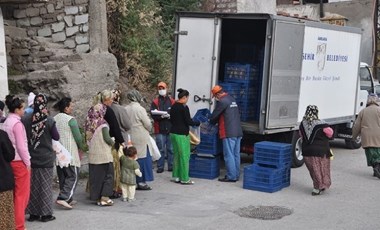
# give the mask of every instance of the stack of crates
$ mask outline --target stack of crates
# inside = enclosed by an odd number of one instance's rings
[[[207,179],[211,179],[211,180],[216,178],[219,177],[220,167],[220,160],[219,156],[205,157],[199,156],[196,154],[192,154],[190,158],[189,167],[189,176],[195,178]]]
[[[220,164],[220,159],[218,155],[222,152],[222,143],[218,136],[218,127],[214,125],[211,125],[208,121],[211,114],[208,109],[201,109],[194,115],[193,120],[201,122],[200,128],[200,144],[196,148],[196,154],[192,154],[189,165],[189,173],[190,177],[206,179],[213,179],[219,176]]]
[[[257,85],[259,84],[259,66],[257,65],[246,64],[232,63],[225,63],[225,74],[224,79],[225,83],[234,83],[240,84],[240,92],[238,97],[236,97],[239,108],[240,108],[241,118],[242,121],[246,121],[258,119],[257,115],[258,109],[257,107],[259,98],[259,94]]]
[[[292,148],[291,144],[282,143],[274,142],[264,141],[255,143],[254,148],[254,164],[244,167],[244,175],[243,188],[253,190],[267,192],[272,193],[280,190],[290,185],[291,154]]]

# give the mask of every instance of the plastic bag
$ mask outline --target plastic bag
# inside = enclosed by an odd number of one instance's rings
[[[194,126],[196,127],[191,126],[190,129],[189,133],[190,137],[190,143],[193,145],[199,145],[201,141],[200,134],[201,130],[200,132],[200,126]]]
[[[54,151],[57,155],[57,161],[58,165],[62,168],[64,167],[68,167],[71,161],[71,153],[58,141],[53,140],[52,143],[53,149]]]
[[[159,160],[161,157],[161,155],[157,145],[153,137],[150,136],[150,140],[152,145],[153,151],[151,154],[152,156],[153,161]]]

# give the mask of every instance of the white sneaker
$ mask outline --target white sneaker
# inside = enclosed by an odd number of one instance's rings
[[[134,198],[132,199],[128,198],[128,202],[132,202],[137,200]]]
[[[69,204],[64,200],[57,200],[56,202],[57,204],[62,206],[63,207],[68,209],[72,209],[72,206]]]

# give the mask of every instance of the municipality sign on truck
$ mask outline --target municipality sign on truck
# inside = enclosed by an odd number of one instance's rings
[[[364,107],[368,92],[373,92],[373,82],[367,67],[360,68],[360,54],[361,32],[359,28],[336,26],[313,21],[267,14],[229,14],[182,12],[177,14],[175,65],[173,82],[175,89],[182,88],[188,89],[193,98],[187,102],[193,116],[198,109],[207,108],[212,110],[214,105],[210,90],[216,84],[222,84],[228,93],[234,96],[239,106],[244,134],[242,147],[251,153],[255,140],[268,140],[293,143],[293,166],[300,166],[303,162],[298,127],[307,105],[313,104],[319,107],[320,117],[332,126],[336,138],[344,138],[348,148],[360,148],[360,140],[351,140],[352,125],[359,110]]]
[[[2,12],[0,7],[0,100],[4,100],[6,95],[8,94],[8,86],[7,67],[6,54],[5,41],[4,24]]]

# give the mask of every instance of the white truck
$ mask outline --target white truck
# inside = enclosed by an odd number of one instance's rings
[[[175,60],[173,81],[174,89],[186,88],[195,99],[187,102],[193,116],[198,109],[206,108],[213,109],[213,103],[210,90],[216,83],[226,80],[226,63],[235,63],[250,64],[261,67],[256,69],[259,73],[259,80],[254,86],[257,93],[256,103],[251,103],[252,109],[256,111],[258,115],[254,119],[242,122],[244,134],[242,145],[242,152],[253,153],[253,145],[255,141],[266,140],[293,143],[293,167],[298,167],[303,164],[303,160],[298,129],[299,124],[303,117],[307,105],[311,104],[319,106],[319,117],[331,125],[335,132],[335,138],[345,138],[347,148],[360,148],[360,139],[351,140],[351,129],[357,113],[365,106],[368,93],[373,91],[373,81],[368,66],[364,64],[360,65],[361,30],[356,28],[336,26],[308,20],[265,14],[229,14],[207,13],[179,12],[177,16]]]
[[[4,24],[2,12],[0,7],[0,100],[4,100],[6,95],[8,95],[8,84],[7,69],[6,52],[5,41]]]

